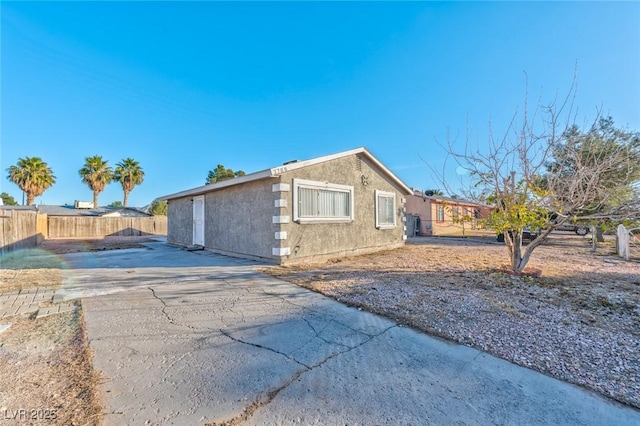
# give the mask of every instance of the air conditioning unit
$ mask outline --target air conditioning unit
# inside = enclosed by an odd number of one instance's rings
[[[93,202],[83,201],[79,201],[77,199],[74,203],[74,208],[79,209],[90,209],[94,208]]]

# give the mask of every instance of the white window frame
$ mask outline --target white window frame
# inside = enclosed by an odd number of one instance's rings
[[[301,179],[293,179],[293,220],[298,223],[348,223],[354,221],[354,187],[352,186]],[[347,193],[349,194],[349,217],[299,217],[299,188],[318,189],[340,192]]]
[[[376,190],[375,193],[375,214],[376,228],[381,229],[391,229],[396,227],[397,220],[396,207],[396,194],[391,192]],[[387,198],[391,198],[393,202],[393,223],[380,223],[379,213],[379,201],[381,197]]]

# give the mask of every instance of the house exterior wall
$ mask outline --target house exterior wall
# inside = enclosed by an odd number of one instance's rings
[[[480,219],[484,219],[488,218],[490,211],[489,207],[466,202],[457,202],[452,199],[443,200],[428,196],[424,197],[419,195],[409,195],[407,199],[406,207],[408,214],[417,214],[420,218],[419,236],[458,236],[474,234],[491,234],[491,231],[484,229]],[[458,208],[458,214],[461,219],[465,214],[465,208],[467,216],[474,217],[474,219],[463,224],[458,221],[454,221],[454,209]],[[438,211],[440,207],[442,210],[442,214],[439,218]],[[478,212],[478,217],[475,219],[476,211]]]
[[[476,218],[469,222],[462,223],[454,220],[454,214],[453,210],[457,208],[459,217],[465,215],[466,208],[466,215],[474,218],[476,209],[479,214],[479,219],[488,218],[488,208],[471,204],[459,203],[454,203],[449,201],[445,202],[438,200],[431,200],[431,227],[432,231],[431,235],[436,236],[459,236],[468,235],[477,231],[484,233],[486,231],[481,223]],[[442,206],[444,213],[444,220],[438,220],[438,206]]]
[[[185,197],[183,198],[168,200],[167,211],[168,226],[167,233],[167,242],[169,243],[187,246],[193,244],[193,214],[192,197]]]
[[[406,195],[392,180],[388,180],[368,157],[355,154],[291,170],[284,166],[276,168],[278,175],[215,189],[204,194],[205,204],[205,222],[204,226],[205,248],[211,251],[243,257],[256,258],[282,264],[323,260],[340,256],[361,254],[404,246],[405,240],[404,203]],[[293,210],[295,179],[353,186],[353,220],[342,223],[295,222]],[[192,195],[168,200],[168,243],[187,246],[193,244],[193,228]],[[387,229],[376,229],[376,190],[395,194],[394,226]]]
[[[280,174],[280,184],[287,190],[277,191],[280,207],[274,207],[274,216],[280,218],[278,239],[274,239],[274,250],[279,250],[282,254],[279,261],[284,264],[309,261],[317,261],[339,256],[360,254],[404,246],[404,194],[381,174],[379,170],[365,157],[353,155]],[[353,220],[345,223],[295,223],[293,214],[294,192],[294,178],[343,185],[353,186]],[[395,215],[396,225],[390,229],[376,229],[376,190],[394,193],[396,201]]]
[[[220,189],[204,194],[204,245],[206,249],[222,253],[275,261],[280,259],[272,254],[272,244],[277,226],[272,224],[274,197],[271,186],[277,179],[266,179]],[[193,196],[169,200],[167,213],[169,224],[167,239],[169,243],[188,246],[193,244]]]
[[[418,236],[432,236],[432,220],[433,216],[432,207],[432,200],[428,198],[414,195],[410,195],[406,197],[406,208],[408,213],[418,215],[420,219]]]
[[[272,253],[272,244],[274,233],[277,227],[272,224],[272,215],[274,203],[274,194],[271,186],[277,179],[265,179],[225,188],[205,194],[205,248],[219,252],[268,259],[276,259]]]
[[[461,236],[463,229],[462,225],[453,221],[453,210],[452,212],[453,205],[431,200],[430,207],[432,220],[431,223],[431,235],[436,236]],[[441,205],[444,215],[444,220],[438,220],[438,209]]]

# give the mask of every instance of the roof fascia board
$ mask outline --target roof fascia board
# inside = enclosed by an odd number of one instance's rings
[[[199,195],[212,191],[239,184],[258,180],[274,176],[271,172],[271,169],[265,170],[223,181],[205,185],[165,196],[156,198],[161,201]]]
[[[324,156],[302,161],[298,161],[235,178],[226,180],[212,184],[205,185],[195,188],[164,196],[158,198],[158,200],[167,200],[199,195],[231,186],[262,179],[279,176],[283,173],[341,158],[352,155],[363,154],[398,186],[403,190],[406,195],[412,195],[413,191],[409,187],[378,160],[364,147],[360,147],[354,149]]]
[[[406,195],[410,195],[414,192],[364,147],[360,147],[354,149],[311,159],[288,164],[273,168],[270,169],[273,175],[277,175],[283,173],[333,160],[357,154],[363,154],[398,186],[403,190]]]
[[[310,166],[345,157],[351,155],[361,153],[366,151],[363,147],[354,149],[324,156],[311,159],[294,162],[280,166],[276,167],[270,169],[273,175],[278,175],[283,173]]]

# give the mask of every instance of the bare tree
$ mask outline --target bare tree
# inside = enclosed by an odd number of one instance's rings
[[[503,234],[509,254],[511,270],[515,273],[522,272],[535,249],[546,240],[551,232],[565,222],[595,210],[602,211],[605,207],[614,205],[613,200],[619,193],[611,188],[629,186],[638,175],[640,156],[637,146],[626,139],[612,141],[605,150],[596,149],[584,136],[589,134],[590,130],[582,131],[575,125],[574,106],[575,82],[565,97],[555,99],[547,104],[538,103],[533,111],[529,111],[528,98],[526,94],[523,111],[515,113],[507,130],[502,138],[496,139],[490,126],[487,148],[472,149],[468,136],[462,152],[457,151],[452,140],[448,138],[448,151],[460,166],[469,171],[481,196],[496,206],[486,225]],[[540,229],[540,235],[525,246],[523,242],[523,231]],[[599,116],[588,129],[596,129],[599,121]]]

